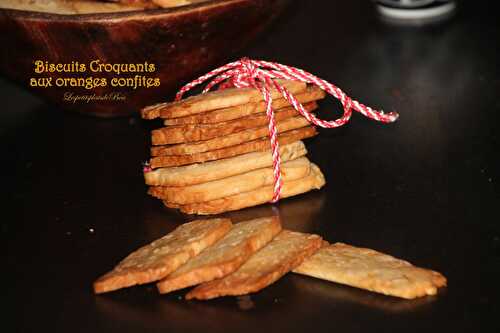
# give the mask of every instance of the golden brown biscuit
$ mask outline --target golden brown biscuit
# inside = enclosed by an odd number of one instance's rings
[[[269,129],[267,125],[262,127],[252,128],[227,135],[218,137],[212,139],[190,143],[186,143],[175,145],[159,146],[151,148],[151,156],[187,155],[201,153],[238,145],[261,138],[269,136]],[[278,123],[276,127],[279,133],[304,127],[310,124],[305,118],[301,116],[289,118]]]
[[[248,103],[255,103],[263,100],[263,95],[258,89],[252,88],[229,88],[229,89],[213,91],[207,93],[189,97],[176,102],[156,104],[145,108],[141,110],[141,114],[144,119],[165,118],[177,118],[205,112],[213,110],[225,108]],[[286,87],[292,94],[302,92],[306,90],[306,83],[297,81],[281,80],[282,85]],[[278,98],[282,97],[281,93],[272,88],[271,93],[272,98]]]
[[[229,211],[237,210],[262,204],[267,203],[272,200],[274,191],[274,186],[266,186],[250,191],[227,197],[206,202],[183,205],[178,207],[183,213],[204,215],[217,214]],[[315,164],[311,163],[311,169],[310,174],[303,178],[292,181],[284,181],[281,193],[281,198],[285,198],[307,192],[313,189],[320,189],[325,183],[324,177],[320,170]],[[168,207],[169,203],[164,201],[164,204]]]
[[[233,273],[222,278],[201,284],[186,295],[186,299],[210,299],[222,296],[233,295],[242,295],[256,292],[270,285],[292,269],[301,264],[304,259],[310,256],[321,247],[322,240],[320,236],[283,230],[268,244],[252,256],[237,270]]]
[[[225,235],[231,228],[232,224],[229,219],[212,219],[210,220],[199,220],[181,225],[172,232],[148,245],[142,247],[132,253],[124,259],[111,271],[102,276],[95,281],[93,286],[95,293],[103,293],[139,284],[153,282],[165,277],[207,247],[213,244]]]
[[[35,12],[43,12],[55,14],[69,15],[82,14],[108,13],[113,12],[135,11],[152,8],[156,8],[158,7],[148,0],[124,0],[120,1],[116,0],[103,2],[105,1],[74,0],[70,1],[66,0],[2,0],[0,3],[0,8],[4,8]]]
[[[179,205],[189,204],[209,201],[234,195],[254,190],[264,186],[269,186],[273,184],[274,178],[273,167],[268,167],[229,177],[204,183],[181,187],[168,187],[160,186],[150,187],[148,193],[157,198],[167,201],[170,205],[174,204]],[[281,167],[283,181],[290,181],[302,178],[308,175],[310,171],[310,163],[307,158],[303,157],[283,163]]]
[[[245,104],[237,106],[216,110],[179,118],[165,119],[164,123],[166,126],[175,125],[196,124],[194,125],[207,124],[213,124],[226,123],[233,121],[242,120],[252,115],[265,117],[266,105],[264,101],[261,102]],[[309,87],[302,93],[296,94],[295,96],[298,101],[306,106],[305,104],[321,99],[325,97],[325,92],[319,88],[314,86],[315,87]],[[272,106],[276,113],[277,118],[281,111],[287,110],[291,117],[300,114],[292,108],[287,100],[283,98],[279,98],[277,99],[273,99]]]
[[[169,8],[182,6],[191,4],[196,2],[197,1],[189,0],[151,0],[151,2],[160,7],[165,8]]]
[[[153,169],[164,167],[180,166],[190,164],[223,159],[240,155],[256,151],[264,151],[270,149],[270,142],[269,138],[263,138],[246,142],[239,145],[232,146],[210,151],[188,155],[160,156],[151,158],[149,165]],[[317,133],[315,127],[309,126],[298,129],[292,130],[281,133],[278,136],[278,142],[284,145],[307,138],[315,136]]]
[[[271,150],[260,152],[253,152],[229,158],[197,164],[177,167],[161,168],[148,172],[144,174],[146,184],[154,186],[187,186],[224,178],[244,173],[250,171],[271,166],[273,164]],[[307,154],[307,151],[302,141],[298,141],[285,145],[281,145],[279,150],[282,162],[293,160]]]
[[[281,230],[281,225],[278,217],[268,217],[238,223],[221,239],[215,244],[208,248],[162,280],[156,284],[160,293],[166,293],[223,277],[235,271],[255,252],[272,240]]]
[[[267,127],[268,123],[268,119],[266,114],[258,114],[249,116],[235,120],[214,124],[195,124],[171,126],[161,128],[152,131],[152,144],[156,145],[175,144],[187,142],[192,142],[224,137],[238,132],[261,127]],[[275,111],[275,120],[278,125],[294,115],[298,118],[298,112],[290,107]],[[312,111],[317,108],[317,104],[313,102],[305,105],[304,106],[307,111]]]
[[[439,287],[446,286],[446,278],[438,272],[416,267],[407,262],[370,249],[355,247],[341,243],[338,243],[324,247],[294,270],[294,272],[323,279],[388,295],[409,299],[429,295],[435,295]]]

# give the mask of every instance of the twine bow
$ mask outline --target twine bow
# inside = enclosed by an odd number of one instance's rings
[[[395,112],[387,113],[375,110],[352,99],[336,86],[301,69],[272,62],[243,58],[215,69],[182,87],[177,94],[175,100],[181,100],[184,93],[209,79],[213,78],[204,88],[203,93],[210,91],[214,86],[219,85],[219,89],[225,89],[231,87],[241,88],[252,87],[258,89],[262,94],[266,105],[266,109],[273,162],[274,186],[274,193],[271,202],[275,203],[279,200],[283,184],[281,173],[281,161],[279,151],[279,145],[275,119],[270,90],[274,88],[304,117],[312,124],[325,128],[335,128],[343,125],[348,122],[354,110],[369,118],[380,122],[389,123],[396,121],[399,115]],[[274,80],[281,79],[300,81],[315,85],[340,101],[344,110],[342,117],[332,121],[321,120],[311,113],[305,110],[302,104],[283,86]]]

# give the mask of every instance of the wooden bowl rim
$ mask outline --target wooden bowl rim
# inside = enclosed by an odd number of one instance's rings
[[[41,12],[4,8],[0,8],[0,13],[7,17],[25,19],[32,19],[42,21],[77,22],[98,21],[106,22],[113,21],[118,21],[122,19],[149,19],[159,17],[183,15],[202,10],[205,11],[215,7],[225,6],[235,3],[242,3],[256,1],[254,0],[209,0],[209,1],[169,8],[142,9],[118,12],[91,13],[81,14],[61,14]]]

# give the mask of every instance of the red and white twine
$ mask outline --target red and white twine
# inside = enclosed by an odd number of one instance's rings
[[[352,99],[336,86],[301,69],[273,62],[244,59],[229,63],[210,72],[187,84],[180,89],[176,96],[175,100],[180,101],[186,92],[209,79],[213,78],[204,88],[203,93],[210,91],[214,86],[219,85],[219,89],[234,87],[239,88],[252,87],[261,91],[266,104],[266,108],[273,161],[274,181],[274,194],[271,202],[277,202],[280,198],[283,183],[281,175],[281,162],[279,148],[278,135],[272,102],[271,90],[273,87],[282,94],[285,99],[303,116],[312,124],[325,128],[333,128],[341,126],[348,122],[354,110],[369,118],[380,122],[389,123],[396,121],[398,114],[393,112],[389,113],[374,110]],[[344,110],[342,117],[332,121],[327,121],[319,119],[313,114],[305,110],[302,104],[283,86],[274,79],[283,79],[306,82],[317,86],[340,101]]]

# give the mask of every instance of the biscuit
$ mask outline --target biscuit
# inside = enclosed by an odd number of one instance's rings
[[[166,293],[223,277],[237,270],[251,255],[271,241],[281,230],[281,225],[278,217],[268,217],[238,223],[221,239],[216,243],[202,252],[162,280],[156,284],[160,293]]]
[[[203,183],[236,175],[250,171],[271,166],[273,163],[271,150],[260,152],[253,152],[225,159],[190,165],[177,167],[163,168],[144,173],[145,181],[147,185],[156,186],[186,186]],[[285,145],[281,145],[279,150],[282,163],[302,156],[306,155],[307,151],[305,146],[302,141],[298,141]]]
[[[201,153],[233,146],[239,145],[243,143],[259,139],[260,138],[269,136],[269,130],[268,126],[263,126],[261,127],[253,128],[222,136],[207,140],[195,142],[172,145],[152,147],[151,152],[151,156],[187,155]],[[280,133],[304,127],[310,124],[307,119],[301,116],[297,116],[283,120],[277,124],[277,131]]]
[[[294,272],[363,289],[388,295],[409,299],[436,294],[439,287],[446,286],[447,281],[445,277],[439,273],[431,270],[416,267],[407,262],[370,249],[355,247],[341,243],[337,243],[332,245],[324,247],[294,270]]]
[[[250,103],[255,103],[263,100],[263,96],[259,89],[251,88],[228,88],[228,89],[212,91],[207,93],[193,96],[178,101],[167,103],[161,103],[149,106],[141,110],[141,116],[145,119],[154,119],[159,117],[164,118],[177,118],[205,112],[218,109],[226,108],[238,105]],[[304,82],[285,80],[277,80],[293,94],[305,91],[307,86]],[[282,97],[281,93],[274,89],[270,91],[272,98],[278,98]]]
[[[165,8],[169,8],[182,6],[192,4],[196,1],[190,0],[151,0],[151,2],[160,7]]]
[[[241,174],[204,183],[181,187],[170,187],[158,186],[150,187],[148,193],[157,198],[167,201],[170,205],[174,204],[179,205],[204,202],[234,195],[254,190],[264,186],[269,186],[273,184],[274,180],[273,167],[268,167],[251,171]],[[290,181],[302,178],[308,175],[310,170],[310,162],[305,156],[297,159],[283,163],[281,166],[283,181]]]
[[[245,130],[267,126],[269,122],[266,114],[258,114],[249,116],[235,120],[214,124],[195,124],[171,126],[161,128],[152,131],[152,145],[176,144],[180,143],[206,140],[223,137]],[[283,121],[293,116],[298,117],[298,112],[292,108],[288,107],[280,110],[276,110],[275,115],[275,120],[278,125]],[[307,111],[312,111],[317,108],[317,104],[313,102],[305,105],[304,106]]]
[[[204,215],[217,214],[229,211],[237,210],[262,204],[267,203],[272,200],[274,192],[274,186],[265,186],[254,190],[223,198],[200,203],[181,205],[178,207],[183,213]],[[320,170],[315,164],[311,163],[311,169],[309,175],[303,178],[291,181],[287,181],[283,182],[283,186],[281,192],[281,198],[285,198],[307,192],[313,189],[320,189],[325,183],[324,177]],[[165,206],[170,204],[164,201]]]
[[[321,247],[321,237],[317,235],[307,234],[283,230],[268,244],[252,256],[237,270],[231,274],[219,279],[204,283],[195,288],[186,295],[186,299],[210,299],[222,296],[235,295],[243,295],[256,292],[268,286],[276,281],[292,269],[301,264],[304,259],[310,256]]]
[[[243,119],[253,114],[263,116],[265,117],[266,105],[267,104],[263,101],[255,103],[250,103],[222,109],[215,110],[189,116],[169,119],[164,119],[164,125],[168,126],[172,125],[195,124],[212,124],[225,123],[229,121]],[[309,87],[304,92],[294,95],[299,102],[305,105],[307,103],[312,102],[324,98],[326,94],[323,90],[315,86]],[[278,98],[273,100],[272,105],[277,117],[281,110],[282,112],[286,108],[292,117],[300,114],[292,108],[287,100],[283,98]]]
[[[163,167],[179,166],[228,158],[256,151],[264,151],[270,149],[270,142],[269,138],[263,138],[246,142],[239,145],[232,146],[210,151],[187,155],[176,155],[152,157],[149,164],[152,169]],[[283,145],[314,136],[317,134],[315,127],[311,126],[307,126],[301,128],[284,132],[278,135],[278,142]]]
[[[100,277],[93,283],[94,293],[103,293],[139,284],[143,284],[159,280],[171,273],[190,259],[195,256],[207,247],[212,245],[226,234],[231,228],[232,224],[229,219],[212,219],[210,220],[200,220],[184,224],[178,227],[172,232],[148,245],[142,247],[132,253],[124,259],[111,271]]]

